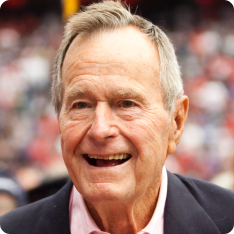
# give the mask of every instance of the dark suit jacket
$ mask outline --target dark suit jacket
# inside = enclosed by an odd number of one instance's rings
[[[226,190],[206,182],[192,179],[182,176],[172,174],[168,171],[168,191],[165,209],[164,220],[164,234],[225,234],[230,232],[234,225],[234,192],[232,191]],[[69,200],[72,183],[70,182],[57,193],[52,196],[32,204],[19,208],[0,217],[0,225],[3,231],[9,234],[70,234],[69,219]],[[158,233],[156,229],[154,233]]]

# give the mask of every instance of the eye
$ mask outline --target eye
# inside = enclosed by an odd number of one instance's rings
[[[83,102],[77,102],[79,103],[75,103],[73,106],[74,108],[79,109],[83,109],[88,107],[87,103]]]
[[[131,101],[123,101],[122,103],[122,107],[127,108],[129,108],[135,106],[135,103]]]

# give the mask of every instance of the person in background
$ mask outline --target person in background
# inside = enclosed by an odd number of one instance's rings
[[[20,207],[27,204],[27,197],[25,192],[14,179],[8,176],[0,175],[0,216],[10,211],[16,209],[14,208]]]

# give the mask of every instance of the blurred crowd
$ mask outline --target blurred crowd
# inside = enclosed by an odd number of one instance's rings
[[[47,15],[39,19],[35,17],[25,17],[0,25],[0,178],[8,179],[9,178],[20,186],[23,191],[29,191],[39,186],[45,181],[67,177],[67,173],[61,155],[59,130],[56,116],[51,104],[50,89],[51,75],[54,57],[62,38],[63,29],[61,20],[55,15]],[[226,12],[217,20],[202,20],[194,26],[192,16],[188,10],[182,8],[177,10],[174,30],[170,30],[164,25],[166,31],[174,45],[178,56],[184,82],[185,94],[189,96],[190,102],[190,108],[187,122],[182,139],[174,155],[169,156],[166,167],[171,171],[210,181],[234,190],[234,43],[234,13]],[[1,190],[1,179],[0,180],[0,192]]]
[[[5,25],[0,26],[0,172],[8,172],[15,176],[20,185],[27,191],[36,187],[46,180],[65,176],[67,173],[61,156],[60,141],[57,119],[51,104],[50,92],[51,74],[54,57],[62,38],[62,25],[57,15],[48,15],[41,19],[27,17],[10,22]]]
[[[227,188],[234,189],[234,26],[234,12],[227,11],[217,20],[202,20],[193,27],[192,24],[191,14],[187,10],[187,14],[178,14],[177,20],[177,25],[174,30],[168,33],[176,49],[183,77],[185,93],[190,98],[190,106],[189,113],[185,129],[180,143],[175,154],[168,159],[168,166],[172,171],[187,175],[201,179],[208,180]]]

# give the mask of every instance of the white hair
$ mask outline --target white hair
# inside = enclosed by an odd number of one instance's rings
[[[69,19],[65,27],[64,37],[56,57],[52,86],[52,101],[56,112],[59,116],[62,105],[63,88],[62,75],[62,69],[64,58],[69,47],[76,36],[80,34],[85,35],[90,35],[96,32],[99,32],[103,30],[114,30],[122,27],[133,26],[139,29],[143,33],[147,35],[153,42],[158,49],[160,60],[160,84],[162,89],[165,108],[170,112],[172,111],[176,100],[183,95],[183,85],[181,77],[180,70],[172,43],[162,30],[152,23],[137,15],[133,15],[126,6],[122,4],[119,0],[106,0],[102,2],[89,5],[91,6],[86,7]]]

